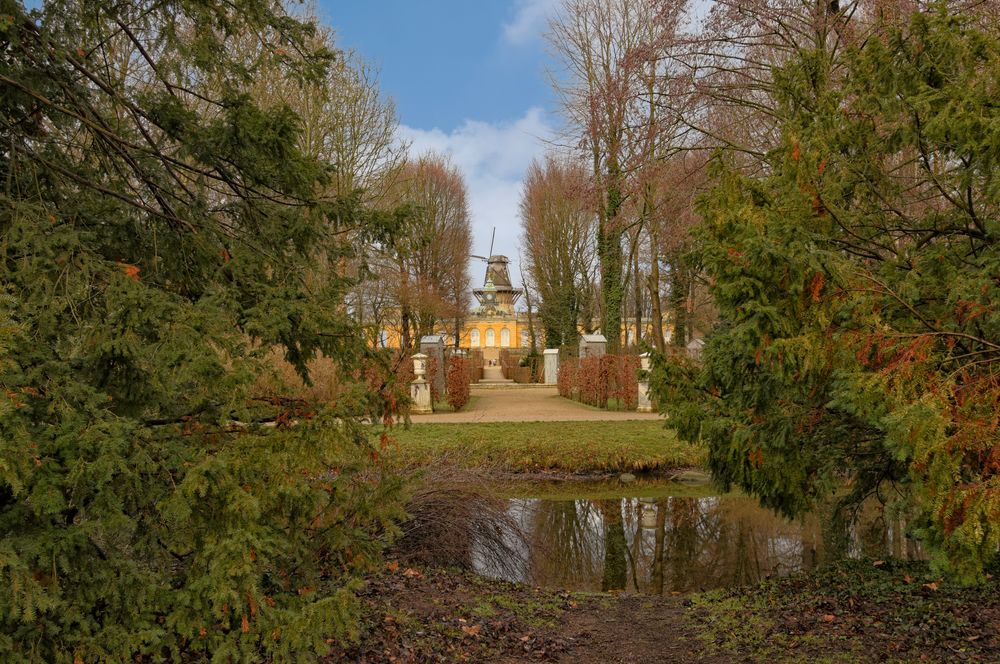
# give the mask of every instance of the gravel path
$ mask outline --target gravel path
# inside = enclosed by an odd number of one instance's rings
[[[594,408],[560,397],[556,387],[511,388],[495,389],[472,387],[473,400],[459,413],[436,413],[429,415],[412,415],[412,423],[520,422],[541,421],[598,421],[653,420],[660,419],[659,414],[649,413],[607,411]]]

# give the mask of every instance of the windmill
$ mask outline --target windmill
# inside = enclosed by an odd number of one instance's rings
[[[490,315],[514,315],[514,305],[523,292],[521,288],[514,288],[511,281],[508,267],[509,259],[505,256],[492,254],[495,238],[495,226],[488,256],[471,255],[471,257],[487,262],[487,267],[484,282],[484,286],[473,290],[474,295],[480,304],[480,312]]]

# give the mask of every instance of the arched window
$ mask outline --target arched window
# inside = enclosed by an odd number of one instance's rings
[[[493,329],[490,328],[486,330],[485,345],[487,348],[495,347],[496,343],[495,333]]]
[[[500,335],[500,346],[506,348],[510,347],[511,336],[508,328],[502,328]]]
[[[478,329],[472,329],[470,333],[470,347],[475,348],[480,347],[480,334]]]
[[[530,343],[529,333],[528,330],[521,330],[520,335],[520,347],[525,348],[529,347]]]
[[[389,335],[388,330],[382,329],[379,334],[379,347],[383,348],[387,348],[389,343]]]

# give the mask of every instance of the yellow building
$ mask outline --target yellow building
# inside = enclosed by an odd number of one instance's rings
[[[523,289],[512,287],[508,269],[509,258],[501,255],[489,256],[484,287],[473,289],[473,294],[479,303],[462,322],[462,328],[458,344],[461,349],[482,351],[485,362],[499,358],[500,349],[518,349],[529,350],[531,346],[528,314],[523,312],[516,312],[514,307],[523,293]],[[401,335],[398,330],[382,330],[379,342],[380,346],[399,348]],[[445,346],[455,347],[454,323],[443,322],[434,332],[445,338]],[[622,320],[621,334],[627,346],[635,343],[636,328],[634,319]],[[541,351],[545,346],[543,331],[536,317],[535,328],[537,349]],[[643,333],[646,338],[652,333],[652,325],[645,321]],[[664,320],[664,331],[668,341],[672,327]]]

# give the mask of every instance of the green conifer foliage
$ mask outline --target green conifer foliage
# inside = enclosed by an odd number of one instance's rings
[[[702,202],[697,257],[707,272],[722,320],[707,340],[701,361],[660,361],[654,375],[655,388],[674,425],[685,438],[707,440],[713,472],[726,484],[736,484],[785,514],[797,515],[849,487],[848,504],[872,494],[899,496],[919,516],[915,533],[929,545],[937,565],[969,580],[980,577],[1000,546],[1000,372],[1000,314],[997,309],[1000,268],[1000,190],[997,166],[1000,155],[1000,38],[947,13],[943,3],[901,28],[889,27],[847,55],[836,77],[823,52],[806,52],[777,72],[785,117],[782,146],[770,155],[771,172],[759,178],[742,175],[721,156],[715,167],[716,186]]]
[[[265,354],[277,345],[301,372],[318,352],[336,360],[347,377],[372,358],[342,305],[345,283],[320,269],[352,251],[344,237],[385,232],[350,201],[324,201],[319,195],[331,167],[308,159],[296,147],[300,122],[289,108],[260,109],[244,92],[261,62],[279,63],[284,75],[315,79],[331,55],[304,49],[312,29],[269,1],[51,2],[29,13],[19,1],[0,2],[0,660],[38,662],[211,661],[314,661],[331,640],[351,637],[358,579],[376,560],[397,514],[394,483],[381,479],[362,419],[390,416],[385,396],[345,382],[343,398],[327,408],[254,392]],[[256,59],[232,55],[229,43],[257,38]]]

